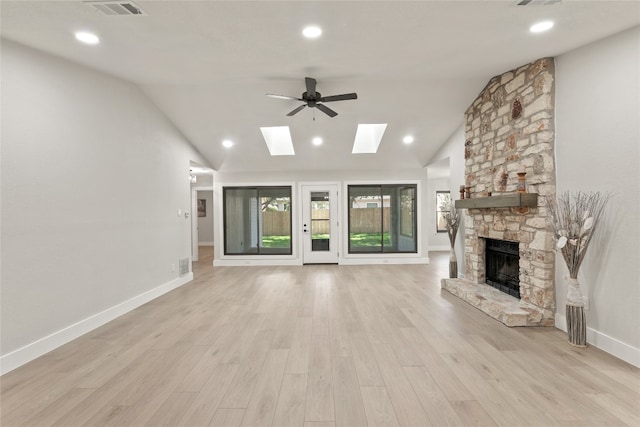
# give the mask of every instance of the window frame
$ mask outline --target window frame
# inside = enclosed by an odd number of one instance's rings
[[[289,185],[230,185],[228,186],[222,186],[222,213],[223,219],[222,228],[223,250],[224,256],[236,257],[237,256],[258,256],[262,257],[269,256],[292,256],[294,247],[293,224],[294,218],[293,214],[294,206],[294,195],[293,186]],[[261,247],[262,236],[258,236],[258,242],[256,248],[257,252],[229,252],[227,234],[228,219],[227,216],[227,190],[256,190],[256,195],[255,200],[259,203],[260,199],[265,196],[261,196],[261,191],[276,190],[288,190],[289,194],[289,202],[288,209],[283,211],[289,213],[289,244],[287,252],[261,252]],[[250,223],[250,227],[256,227],[257,230],[261,230],[262,210],[258,208],[257,224]]]
[[[419,190],[419,185],[415,182],[401,182],[397,183],[350,183],[346,184],[346,237],[347,255],[394,255],[419,254],[418,212],[419,206],[418,200]],[[352,189],[359,188],[368,188],[373,188],[377,187],[379,190],[381,225],[379,250],[360,250],[352,247],[351,233],[352,225],[351,211],[352,207]],[[393,209],[399,210],[396,214],[397,230],[393,231],[393,223],[390,225],[388,233],[390,236],[395,234],[397,240],[409,237],[413,242],[411,250],[402,250],[398,248],[398,242],[390,246],[385,244],[385,234],[384,230],[385,188],[390,188],[398,192],[398,196],[394,206],[389,206],[389,211],[390,221],[394,219]],[[401,192],[409,188],[413,190],[412,207],[413,214],[411,227],[413,234],[412,237],[402,233],[401,211],[402,207]],[[396,248],[393,250],[389,250],[390,247]]]
[[[435,224],[437,233],[447,233],[447,229],[445,224],[441,229],[439,223],[440,213],[450,213],[451,211],[451,205],[452,201],[451,196],[451,192],[447,190],[438,190],[436,191],[435,214]],[[439,209],[439,204],[438,195],[440,194],[447,194],[449,197],[449,210]]]

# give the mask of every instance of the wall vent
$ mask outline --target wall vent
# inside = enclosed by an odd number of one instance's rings
[[[562,2],[562,0],[520,0],[515,4],[518,6],[541,6],[557,4]]]
[[[184,258],[179,260],[179,276],[181,277],[187,275],[190,271],[190,259],[188,258]]]
[[[114,16],[137,15],[148,15],[141,8],[131,1],[122,1],[112,0],[110,1],[89,1],[84,3],[92,6],[104,15]]]

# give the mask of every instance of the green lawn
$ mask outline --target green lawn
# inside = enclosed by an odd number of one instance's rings
[[[262,242],[261,247],[266,248],[289,248],[291,245],[291,236],[277,236],[262,236]]]
[[[266,248],[290,248],[290,236],[273,236],[263,236],[262,241],[261,247]],[[328,239],[330,234],[316,234],[311,237],[315,240],[318,239]]]
[[[381,233],[351,233],[349,239],[350,237],[350,245],[352,248],[357,247],[380,247],[381,243]],[[384,233],[384,246],[391,246],[390,233]]]
[[[381,233],[352,233],[350,236],[350,244],[352,248],[356,247],[380,247],[381,243]],[[291,240],[290,236],[277,236],[263,236],[261,247],[266,248],[289,248],[291,244]],[[386,247],[391,246],[390,235],[389,233],[384,233],[384,246]],[[312,236],[312,239],[325,239],[329,238],[329,234],[317,234]]]

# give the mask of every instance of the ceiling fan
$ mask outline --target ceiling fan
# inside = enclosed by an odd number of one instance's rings
[[[352,93],[328,96],[322,96],[321,93],[316,91],[316,87],[317,81],[313,78],[305,77],[306,91],[302,94],[300,98],[273,94],[266,94],[268,97],[301,101],[305,103],[288,113],[287,116],[292,116],[294,115],[306,107],[317,108],[326,114],[331,117],[335,117],[338,113],[323,104],[324,103],[346,100],[357,99],[357,93]]]

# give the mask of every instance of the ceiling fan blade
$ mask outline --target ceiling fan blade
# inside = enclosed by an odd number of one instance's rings
[[[305,77],[306,91],[308,97],[313,98],[316,96],[316,85],[317,83],[315,79],[309,77]]]
[[[293,110],[286,115],[288,116],[292,116],[294,115],[306,107],[306,104],[303,104]]]
[[[335,117],[338,113],[326,106],[322,104],[316,104],[316,108],[318,108],[318,109],[326,114],[331,117]]]
[[[304,101],[300,98],[294,97],[281,95],[266,93],[268,94],[264,94],[268,97],[280,99],[295,100],[297,100]]]
[[[322,102],[329,102],[347,100],[357,99],[357,94],[355,93],[347,93],[349,94],[344,94],[329,96],[322,97],[319,101]]]

